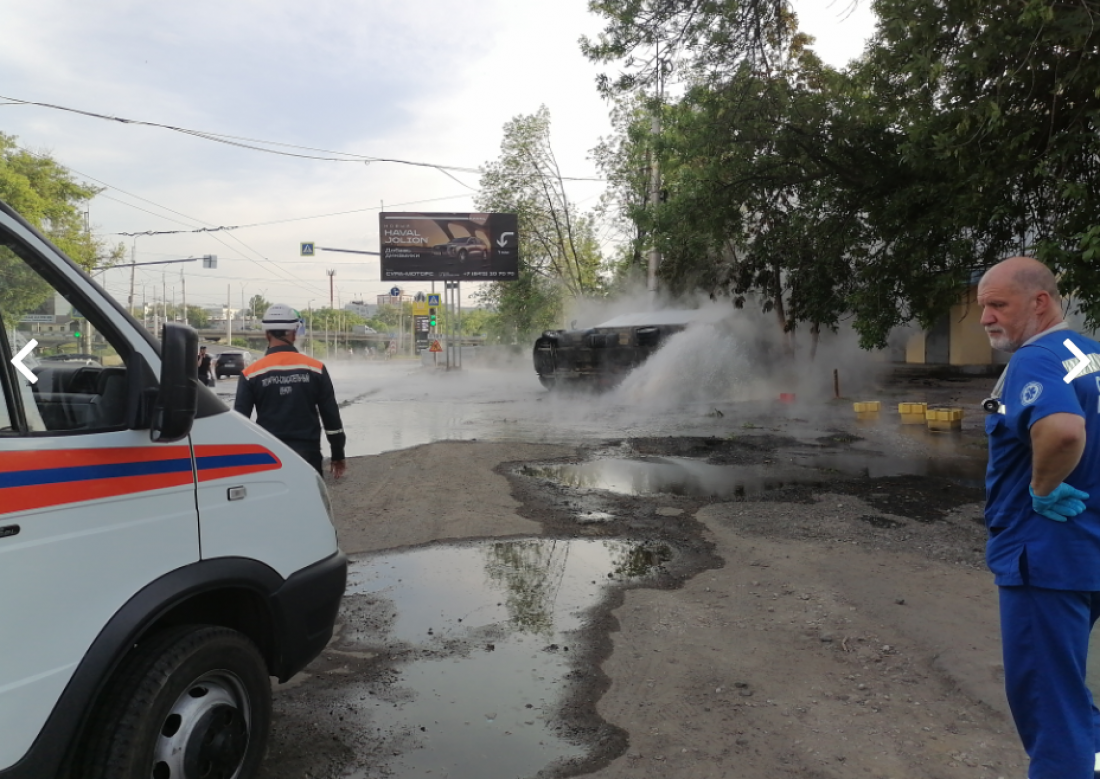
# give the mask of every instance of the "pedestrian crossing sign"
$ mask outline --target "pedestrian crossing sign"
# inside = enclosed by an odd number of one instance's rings
[[[300,242],[300,250],[301,256],[308,256],[310,257],[315,256],[315,242]]]
[[[428,305],[436,307],[440,306],[440,295],[437,293],[431,293],[427,295]]]

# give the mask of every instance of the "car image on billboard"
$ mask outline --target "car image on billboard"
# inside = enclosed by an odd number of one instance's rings
[[[505,281],[518,279],[518,250],[517,219],[515,214],[475,213],[382,213],[380,217],[381,257],[381,279],[385,281],[431,281],[440,280]]]

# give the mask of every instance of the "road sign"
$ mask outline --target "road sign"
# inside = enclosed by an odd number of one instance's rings
[[[437,293],[432,293],[427,296],[427,306],[440,307],[440,295]]]
[[[412,305],[413,313],[414,316],[427,316],[429,312],[429,303],[426,301],[414,301]]]
[[[439,353],[443,351],[439,340],[433,340],[429,349],[429,353]]]
[[[301,256],[308,256],[310,257],[315,256],[315,242],[300,242],[300,250]]]
[[[390,289],[390,296],[395,297],[399,297],[401,293],[400,288],[395,286]]]

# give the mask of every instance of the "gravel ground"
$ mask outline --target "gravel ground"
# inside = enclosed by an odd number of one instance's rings
[[[582,447],[448,441],[350,461],[348,478],[331,488],[343,548],[352,555],[487,538],[624,538],[648,548],[672,550],[654,575],[613,588],[586,624],[556,714],[585,756],[548,765],[539,776],[590,774],[601,777],[812,777],[951,778],[1024,776],[1027,768],[1003,699],[995,590],[983,564],[982,490],[976,479],[985,443],[978,406],[991,381],[936,382],[918,378],[882,388],[879,398],[966,406],[961,432],[934,436],[905,429],[888,409],[876,425],[854,421],[849,401],[803,406],[748,404],[716,408],[713,436],[609,440]],[[354,683],[368,700],[388,700],[403,659],[382,640],[364,642],[364,624],[384,636],[387,619],[377,600],[361,595],[347,598],[338,633],[325,653],[297,679],[276,691],[276,724],[263,777],[394,777],[393,759],[414,746],[388,724],[383,712],[348,723],[331,703]],[[713,465],[781,470],[810,455],[850,456],[884,462],[915,459],[928,464],[928,473],[875,476],[824,469],[812,480],[739,497],[622,494],[561,484],[538,474],[543,467],[601,459],[688,457]]]

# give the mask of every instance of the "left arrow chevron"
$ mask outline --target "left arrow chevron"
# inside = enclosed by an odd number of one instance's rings
[[[14,366],[29,382],[33,384],[37,382],[38,378],[27,366],[23,364],[23,360],[37,347],[38,343],[36,339],[31,339],[10,361]]]

